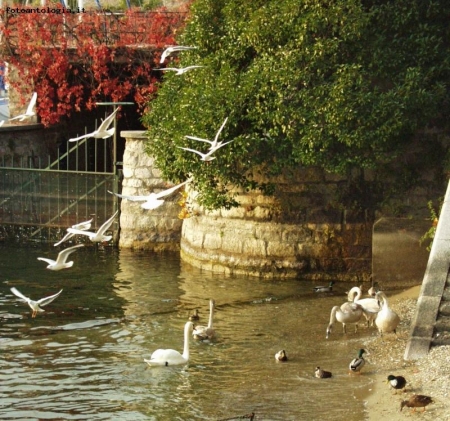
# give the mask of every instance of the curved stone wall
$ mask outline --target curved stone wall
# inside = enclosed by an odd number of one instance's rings
[[[334,209],[330,202],[343,180],[332,178],[314,168],[299,171],[293,178],[277,180],[277,191],[274,198],[267,197],[258,192],[241,193],[236,197],[241,206],[233,209],[208,212],[194,205],[193,216],[185,220],[183,224],[181,243],[181,255],[183,259],[193,265],[207,270],[232,274],[244,274],[269,278],[298,277],[313,279],[327,279],[351,281],[363,281],[369,279],[371,271],[371,251],[372,223],[367,221],[349,221],[344,212]]]

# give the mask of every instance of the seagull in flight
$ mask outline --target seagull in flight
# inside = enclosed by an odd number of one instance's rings
[[[100,226],[96,233],[85,230],[72,228],[67,229],[68,233],[77,234],[88,236],[92,242],[106,242],[112,239],[112,235],[105,235],[105,232],[109,229],[113,222],[119,211],[117,210],[111,218],[110,218]]]
[[[84,246],[83,244],[79,244],[63,250],[59,253],[56,261],[51,259],[40,257],[37,259],[48,263],[47,269],[57,271],[68,268],[72,267],[74,262],[72,261],[66,262],[69,255],[79,248]]]
[[[141,205],[142,209],[147,209],[151,210],[159,207],[165,202],[161,198],[169,195],[187,183],[191,180],[189,179],[184,182],[165,190],[158,193],[151,193],[146,196],[128,196],[115,193],[108,191],[109,193],[113,194],[118,197],[132,201],[141,201],[146,202]]]
[[[195,153],[201,156],[201,160],[206,162],[211,161],[216,158],[212,156],[218,149],[234,141],[234,139],[232,140],[224,143],[220,142],[220,145],[216,146],[215,148],[211,149],[206,153],[203,153],[197,150],[189,148],[183,147],[178,147],[178,148]]]
[[[92,220],[82,222],[74,225],[70,228],[84,230],[89,230],[91,226],[91,223],[93,219],[90,219]],[[61,240],[54,244],[54,246],[57,246],[71,238],[75,235],[75,234],[67,232],[63,238]]]
[[[183,51],[195,49],[198,47],[188,46],[172,46],[167,48],[163,51],[163,52],[161,56],[160,63],[163,63],[168,56],[174,52],[181,51]]]
[[[107,129],[112,124],[116,114],[119,108],[116,108],[116,110],[112,112],[109,116],[104,119],[98,128],[98,129],[91,133],[81,136],[74,138],[69,139],[69,142],[74,142],[86,138],[98,138],[105,139],[110,137],[114,135],[115,129],[114,127]]]
[[[9,121],[15,120],[18,119],[19,121],[23,121],[27,118],[34,117],[32,116],[36,115],[35,111],[33,110],[36,104],[37,98],[37,94],[38,93],[34,92],[31,99],[29,104],[25,113],[9,119]]]
[[[32,300],[24,295],[14,287],[10,288],[10,289],[13,294],[20,298],[29,305],[32,310],[32,317],[35,318],[38,312],[42,312],[46,311],[39,307],[44,306],[50,303],[56,298],[60,295],[63,290],[62,289],[57,293],[51,296],[44,298],[41,299],[37,301]]]
[[[223,142],[218,142],[218,137],[219,139],[220,134],[224,127],[228,119],[228,117],[227,117],[219,129],[213,141],[206,139],[196,137],[192,136],[185,136],[186,138],[199,141],[208,143],[211,145],[209,149],[209,150],[216,149],[222,146]]]
[[[152,70],[163,71],[175,71],[177,76],[185,73],[191,70],[197,68],[201,68],[206,66],[196,65],[192,65],[184,68],[168,68],[170,67],[162,68],[156,68]]]

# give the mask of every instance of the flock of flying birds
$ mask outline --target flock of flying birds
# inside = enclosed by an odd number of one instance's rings
[[[376,325],[381,334],[395,331],[401,319],[389,306],[386,295],[381,291],[369,291],[371,296],[367,298],[361,298],[361,288],[355,287],[348,292],[348,301],[340,306],[334,306],[331,311],[329,324],[326,331],[327,339],[331,333],[333,324],[337,321],[342,323],[344,334],[346,330],[346,324],[355,324],[355,331],[360,320],[364,315],[367,321],[367,325]],[[184,334],[184,348],[182,353],[172,349],[159,349],[153,352],[150,358],[143,360],[151,366],[155,365],[164,366],[184,364],[189,361],[189,337],[192,332],[194,338],[202,340],[212,339],[215,335],[215,329],[213,328],[214,300],[210,300],[210,312],[208,326],[194,326],[193,321],[198,319],[197,311],[185,325]],[[118,210],[95,232],[89,231],[92,219],[75,225],[67,229],[66,235],[54,245],[57,246],[75,235],[84,235],[89,237],[92,242],[103,242],[111,240],[111,236],[105,234],[118,214]],[[142,196],[130,196],[109,192],[121,198],[133,201],[145,202],[140,206],[145,209],[156,209],[164,203],[164,198],[188,183],[191,179],[160,192]],[[202,161],[208,162],[216,158],[212,155],[218,150],[234,140],[226,142],[219,141],[219,137],[227,122],[226,118],[215,135],[214,140],[205,139],[194,136],[184,136],[189,139],[209,144],[209,148],[205,153],[195,149],[184,147],[179,148],[199,155]],[[56,271],[72,267],[74,261],[67,261],[69,256],[79,248],[83,247],[82,243],[63,250],[59,253],[56,260],[41,257],[37,259],[48,263],[47,269]],[[115,127],[110,128],[118,109],[104,119],[96,131],[68,140],[72,142],[87,138],[108,138],[114,135]],[[62,292],[34,301],[12,287],[11,292],[29,305],[32,311],[32,317],[43,311],[43,307],[55,300]],[[430,397],[423,395],[414,395],[408,400],[402,401],[401,409],[405,406],[413,408],[420,407],[424,410],[427,405],[433,402]],[[360,373],[365,364],[364,354],[366,350],[360,349],[357,357],[352,360],[349,365],[350,373]],[[38,94],[34,92],[25,113],[10,119],[22,121],[35,115],[34,109]],[[405,388],[406,382],[405,377],[389,375],[387,380],[391,387],[397,390]],[[160,63],[163,63],[170,54],[197,48],[186,46],[173,46],[167,48],[161,55]],[[203,66],[194,65],[183,68],[162,68],[153,70],[174,71],[178,75]],[[315,377],[322,378],[332,378],[332,373],[316,366]],[[275,360],[284,362],[288,360],[285,349],[275,353]],[[333,281],[327,286],[314,288],[315,292],[332,291]]]

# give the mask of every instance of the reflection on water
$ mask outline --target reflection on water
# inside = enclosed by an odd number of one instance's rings
[[[348,376],[348,364],[361,346],[363,337],[374,334],[373,330],[362,329],[356,334],[351,330],[344,338],[340,325],[336,326],[329,341],[324,338],[331,307],[344,302],[347,285],[338,285],[333,295],[312,294],[312,283],[298,280],[273,281],[203,272],[180,261],[177,254],[155,254],[86,247],[71,255],[75,263],[72,269],[56,272],[48,271],[36,257],[54,257],[60,249],[49,246],[26,247],[0,246],[0,399],[0,420],[213,420],[253,413],[261,420],[364,420],[364,405],[358,397],[369,382],[368,376]],[[219,338],[210,344],[191,340],[191,359],[187,366],[150,368],[142,361],[158,348],[171,348],[183,351],[183,327],[193,309],[198,308],[202,324],[207,324],[210,298],[216,299],[215,326]],[[33,320],[30,309],[9,292],[12,285],[35,300],[63,289],[63,293]],[[314,368],[318,365],[334,373],[331,379],[314,379]],[[289,359],[287,363],[276,362],[273,355],[281,349],[286,349]]]

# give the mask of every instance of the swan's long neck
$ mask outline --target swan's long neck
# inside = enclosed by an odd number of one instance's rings
[[[212,328],[213,326],[213,321],[214,305],[214,301],[211,300],[210,303],[210,312],[209,317],[208,328]]]
[[[182,357],[187,360],[189,359],[189,342],[190,332],[192,325],[193,327],[192,322],[187,322],[185,326],[184,335],[184,347]]]
[[[336,313],[339,309],[340,310],[338,306],[334,306],[331,311],[330,318],[330,325],[334,324],[336,321]]]

